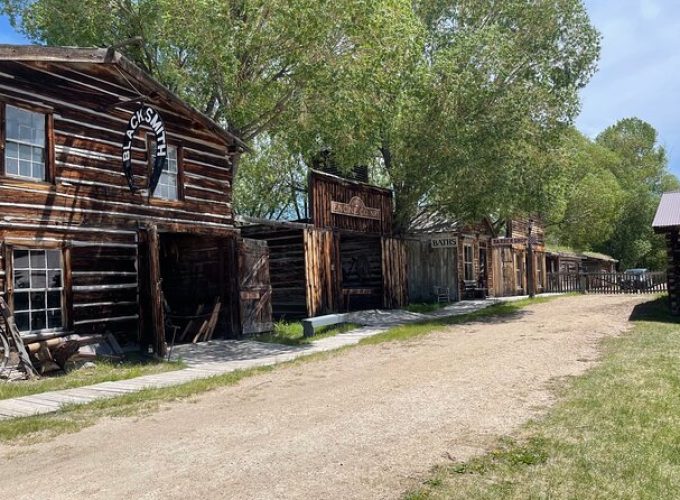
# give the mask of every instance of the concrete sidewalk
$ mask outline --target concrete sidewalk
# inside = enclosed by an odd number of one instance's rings
[[[173,350],[173,359],[181,358],[187,364],[187,368],[176,371],[144,376],[127,380],[108,382],[72,389],[54,391],[16,398],[0,400],[0,420],[57,412],[66,404],[83,404],[102,399],[106,399],[151,388],[160,388],[178,385],[194,380],[207,378],[240,370],[278,364],[316,353],[330,351],[357,344],[363,339],[382,333],[395,326],[420,321],[464,314],[485,308],[501,301],[517,300],[523,297],[512,297],[505,299],[494,299],[458,302],[433,313],[423,314],[404,311],[365,311],[352,314],[350,321],[365,325],[352,331],[313,341],[309,344],[300,346],[289,346],[244,340],[215,340],[204,343],[178,346]]]

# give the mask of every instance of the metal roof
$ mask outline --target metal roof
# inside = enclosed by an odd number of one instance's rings
[[[662,229],[667,228],[680,227],[680,192],[671,192],[663,194],[653,221],[652,226],[655,229]]]

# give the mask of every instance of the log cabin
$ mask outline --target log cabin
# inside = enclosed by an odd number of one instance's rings
[[[376,308],[397,308],[407,304],[406,254],[403,240],[394,237],[392,228],[393,206],[392,194],[390,190],[368,184],[362,174],[350,178],[311,169],[308,177],[309,219],[295,222],[242,218],[241,232],[246,238],[266,241],[269,251],[269,275],[272,294],[272,309],[274,317],[292,319],[316,316],[335,312]]]
[[[122,343],[136,343],[162,356],[166,352],[168,323],[188,321],[201,305],[211,309],[218,301],[221,305],[217,330],[224,336],[239,335],[242,310],[238,284],[248,287],[248,279],[238,279],[247,263],[232,211],[232,182],[236,163],[247,145],[167,89],[114,50],[4,45],[0,49],[0,204],[3,216],[0,222],[0,290],[10,305],[21,333],[28,341],[72,334],[111,333]]]

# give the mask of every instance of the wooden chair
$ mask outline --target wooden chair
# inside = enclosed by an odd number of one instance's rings
[[[435,286],[434,289],[434,293],[436,297],[438,303],[447,303],[447,304],[451,302],[451,296],[449,287]]]

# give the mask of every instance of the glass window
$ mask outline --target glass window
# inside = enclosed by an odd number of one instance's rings
[[[34,333],[46,330],[56,330],[63,327],[62,318],[62,267],[61,252],[57,250],[15,250],[13,254],[14,314],[17,327],[21,333]]]
[[[168,146],[167,153],[167,161],[164,169],[159,179],[159,182],[154,193],[154,197],[163,199],[174,200],[178,200],[178,162],[177,147],[173,146]],[[152,166],[155,160],[155,143],[152,143],[152,151],[154,151],[151,162]]]
[[[45,114],[30,111],[7,105],[5,121],[6,131],[5,160],[5,174],[12,176],[37,180],[45,180],[45,162],[46,154],[45,150],[46,142],[45,123],[46,119]]]
[[[464,281],[474,281],[473,256],[473,249],[472,245],[464,245]]]

